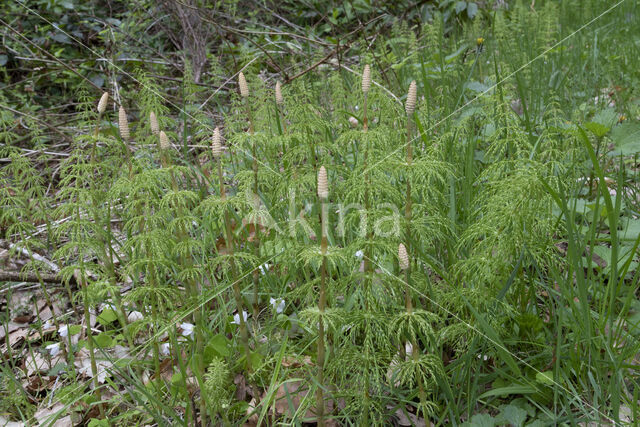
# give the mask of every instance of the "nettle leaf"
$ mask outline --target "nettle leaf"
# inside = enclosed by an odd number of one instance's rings
[[[497,420],[492,417],[488,414],[475,414],[470,420],[462,424],[462,426],[467,427],[492,427],[496,426],[496,422]]]
[[[598,112],[594,117],[592,121],[594,123],[596,123],[610,129],[617,123],[619,117],[617,112],[613,108],[608,108]]]
[[[519,427],[523,426],[527,418],[527,411],[521,408],[514,405],[508,404],[510,405],[503,405],[500,417],[503,423],[508,423],[512,426]]]
[[[477,4],[473,2],[469,2],[467,6],[467,14],[470,19],[473,19],[477,13],[478,11],[478,6]]]
[[[465,10],[466,10],[467,6],[467,2],[465,1],[458,1],[455,6],[455,10],[456,14],[459,14]]]
[[[589,122],[584,125],[586,129],[587,129],[592,132],[595,136],[599,138],[605,135],[609,132],[610,128],[599,123],[593,122]]]
[[[614,127],[611,133],[611,138],[616,148],[609,154],[616,156],[621,155],[631,155],[640,152],[640,124],[636,123],[623,123]]]

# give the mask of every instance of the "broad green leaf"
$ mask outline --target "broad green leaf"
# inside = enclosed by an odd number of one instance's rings
[[[514,405],[509,404],[509,405],[502,406],[502,409],[500,417],[502,421],[508,423],[512,426],[517,427],[523,426],[527,418],[527,411]]]
[[[467,427],[492,427],[496,426],[496,420],[488,414],[475,414],[470,420],[462,424],[462,426]]]
[[[611,133],[611,138],[616,148],[611,153],[611,155],[631,155],[640,152],[640,124],[627,122],[618,125],[614,127]]]
[[[207,344],[204,351],[205,364],[209,364],[214,357],[227,357],[231,354],[227,344],[228,342],[227,338],[223,334],[218,334],[211,338]]]
[[[620,234],[620,240],[629,241],[636,241],[636,240],[640,234],[640,220],[636,219],[630,219],[623,228]]]
[[[594,117],[592,121],[593,123],[597,123],[609,129],[613,128],[613,127],[617,122],[619,117],[617,112],[613,108],[608,108],[598,112]]]
[[[111,336],[106,333],[103,332],[93,338],[96,344],[99,348],[108,348],[112,346],[113,346],[113,340]]]
[[[97,321],[101,324],[105,326],[108,325],[116,320],[117,320],[117,316],[116,312],[112,309],[108,308],[105,308],[97,318]]]
[[[71,336],[76,335],[80,333],[82,329],[82,326],[80,325],[70,325],[68,328],[68,335]]]
[[[605,135],[609,132],[610,128],[603,125],[599,123],[593,122],[589,122],[584,125],[584,126],[596,136],[601,137]]]
[[[478,11],[478,5],[474,2],[469,2],[467,6],[467,14],[470,19],[473,19],[477,13]]]
[[[479,399],[483,399],[489,397],[498,396],[517,395],[534,394],[539,391],[534,387],[529,385],[513,385],[510,386],[495,388],[486,392],[479,396]]]
[[[546,385],[552,385],[554,384],[553,373],[552,371],[547,371],[543,372],[538,372],[536,375],[536,380],[540,383]]]

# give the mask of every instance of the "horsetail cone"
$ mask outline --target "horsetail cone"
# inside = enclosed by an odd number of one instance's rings
[[[99,101],[97,109],[99,114],[103,114],[106,110],[109,97],[108,92],[104,92],[101,97]]]
[[[281,85],[279,81],[277,83],[276,81],[275,92],[275,96],[276,102],[278,105],[282,105],[284,102],[284,101],[281,89]]]
[[[417,88],[415,80],[410,83],[407,97],[405,106],[407,114],[411,116],[415,110],[417,98]]]
[[[362,76],[362,90],[364,94],[367,94],[370,89],[371,85],[371,76],[370,67],[368,63],[364,68]]]
[[[158,135],[160,131],[159,130],[159,124],[155,113],[152,111],[149,116],[150,124],[150,128],[152,132],[154,135]]]
[[[129,127],[128,121],[125,109],[121,106],[119,110],[119,128],[120,134],[123,140],[128,140],[130,136]]]
[[[318,196],[321,198],[327,198],[329,194],[328,187],[328,182],[326,169],[322,165],[318,173]]]
[[[407,270],[409,267],[409,259],[406,248],[403,243],[400,243],[398,248],[398,252],[399,266],[402,271]]]
[[[166,150],[170,148],[170,146],[168,138],[165,132],[164,131],[160,131],[159,134],[160,146],[162,150]]]
[[[239,87],[241,96],[244,98],[248,98],[249,94],[249,91],[246,79],[243,73],[244,72],[240,72],[238,78]]]
[[[218,158],[221,154],[222,153],[221,140],[221,136],[220,131],[218,127],[216,127],[213,133],[212,140],[212,153],[214,157],[214,158]]]

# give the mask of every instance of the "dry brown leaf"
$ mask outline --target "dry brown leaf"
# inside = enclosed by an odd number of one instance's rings
[[[245,377],[241,374],[237,374],[234,378],[234,383],[236,386],[236,399],[243,401],[245,400],[249,392],[249,386],[247,385]]]
[[[32,320],[34,316],[31,314],[23,314],[25,315],[20,315],[13,318],[13,321],[19,324],[28,324]]]
[[[22,422],[17,422],[11,421],[0,415],[0,426],[5,427],[23,427],[26,425]]]
[[[63,361],[62,354],[59,354],[49,360],[46,356],[38,352],[34,352],[32,353],[28,353],[25,359],[25,367],[27,371],[27,377],[31,377],[35,374],[42,372],[47,372],[53,367],[60,362]]]
[[[88,350],[83,348],[75,357],[74,366],[78,369],[78,373],[86,377],[94,378],[91,366],[91,362]],[[114,366],[110,361],[102,359],[96,359],[96,374],[99,383],[104,383],[107,377],[111,376],[110,369]]]
[[[64,406],[60,403],[56,403],[53,407],[49,408],[46,407],[42,408],[35,412],[34,417],[37,422],[38,420],[38,425],[50,425],[54,418],[61,418],[59,417],[67,418],[63,415],[65,412]],[[61,427],[66,424],[57,424],[57,420],[55,425]],[[73,425],[70,423],[66,425]],[[69,417],[69,422],[71,421]]]
[[[39,319],[41,322],[45,322],[51,319],[52,319],[53,315],[50,308],[47,306],[41,309],[40,310],[39,315]]]
[[[301,381],[291,381],[280,385],[276,391],[274,398],[274,408],[277,416],[284,416],[290,419],[296,413],[309,392],[307,385]],[[312,395],[311,405],[304,414],[304,421],[313,421],[316,419],[315,410],[315,400]],[[325,412],[330,413],[333,411],[334,401],[329,399],[325,401]],[[337,424],[334,420],[326,419],[324,425],[332,426]],[[266,391],[262,396],[263,400],[266,396]]]
[[[49,389],[53,386],[53,382],[49,381],[48,377],[39,376],[35,375],[30,377],[22,382],[23,387],[32,394],[36,394],[44,390]]]
[[[7,333],[10,334],[18,329],[25,327],[29,326],[28,325],[11,321],[5,325],[7,326],[3,325],[0,328],[0,340],[4,340],[5,337]]]
[[[282,366],[287,368],[292,367],[296,368],[300,367],[304,365],[311,366],[313,366],[313,362],[311,360],[310,356],[304,356],[302,359],[298,358],[286,356],[281,363]]]
[[[22,342],[29,333],[29,328],[25,327],[20,329],[14,331],[14,332],[10,333],[8,338],[10,346],[13,348],[22,343]]]
[[[397,420],[398,426],[405,426],[426,427],[426,422],[424,418],[421,418],[412,413],[407,411],[403,411],[402,409],[398,409],[394,414]],[[430,426],[433,426],[433,423],[429,423]],[[392,407],[388,406],[389,409],[392,409]]]
[[[247,410],[247,414],[249,418],[245,426],[256,426],[258,422],[258,416],[256,412],[256,403],[255,398],[252,398],[248,405]]]
[[[56,328],[54,327],[49,327],[51,328],[43,329],[43,332],[42,330],[43,335],[41,335],[40,331],[35,331],[28,336],[28,341],[32,343],[43,339],[43,337],[47,337],[54,334],[56,332]]]

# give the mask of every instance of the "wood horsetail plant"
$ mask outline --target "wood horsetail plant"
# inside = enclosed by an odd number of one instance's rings
[[[406,157],[407,169],[411,171],[413,159],[412,121],[415,110],[417,98],[417,86],[415,80],[410,83],[405,105],[405,109],[407,113]],[[407,250],[410,254],[411,249],[410,242],[412,238],[411,233],[412,205],[411,184],[410,174],[406,178],[405,220],[406,221],[405,240],[410,248],[406,248],[404,244],[400,244],[399,255],[404,251],[404,259],[400,256],[400,260],[406,263],[403,267],[401,264],[401,269],[406,271],[407,279],[410,273],[410,264],[407,259]],[[410,291],[407,287],[405,297],[408,310],[411,303]]]
[[[164,131],[159,131],[159,143],[163,166],[168,169],[171,177],[172,191],[167,193],[163,199],[169,209],[174,213],[175,217],[170,223],[176,242],[175,250],[182,273],[180,278],[185,284],[188,297],[192,305],[197,306],[193,311],[192,319],[195,325],[196,359],[195,368],[196,378],[204,394],[205,392],[204,382],[205,368],[203,353],[204,349],[203,332],[204,328],[201,309],[196,305],[201,294],[198,284],[200,280],[200,275],[193,262],[195,252],[199,251],[197,242],[191,238],[188,225],[193,223],[193,218],[190,212],[197,197],[194,192],[180,189],[176,174],[172,166],[170,149],[171,145],[168,137]],[[207,397],[203,395],[200,401],[200,415],[202,422],[206,424],[207,411],[206,406]]]
[[[459,420],[513,422],[497,411],[528,415],[512,424],[531,424],[534,412],[550,422],[578,417],[599,424],[615,419],[614,410],[600,415],[585,405],[592,393],[603,408],[618,395],[620,410],[635,379],[623,369],[639,349],[633,324],[637,283],[637,202],[625,192],[630,157],[615,168],[617,180],[605,175],[614,161],[609,148],[620,145],[639,127],[629,119],[617,124],[616,105],[601,113],[588,101],[574,114],[591,122],[586,130],[566,119],[566,103],[551,90],[523,73],[508,81],[498,71],[518,68],[502,54],[519,48],[510,38],[509,14],[495,14],[495,74],[443,50],[449,42],[441,21],[424,27],[425,55],[402,56],[404,47],[393,44],[393,55],[378,55],[380,84],[372,81],[373,66],[361,64],[362,75],[344,72],[325,75],[321,65],[282,84],[266,72],[263,79],[238,76],[239,95],[215,112],[205,110],[208,84],[195,84],[185,74],[180,123],[156,93],[168,93],[175,102],[181,92],[160,87],[141,72],[136,105],[111,111],[109,94],[82,95],[70,151],[54,160],[43,143],[27,150],[12,117],[0,111],[0,225],[20,266],[37,277],[46,304],[36,301],[35,312],[51,311],[58,335],[34,321],[42,342],[40,353],[53,362],[61,344],[65,373],[46,367],[39,376],[57,376],[63,385],[23,395],[58,398],[67,410],[82,398],[96,416],[99,393],[109,422],[204,425],[332,423],[385,426],[407,416],[415,423],[453,424]],[[12,372],[28,371],[38,343],[28,334],[20,350],[4,335]],[[64,295],[46,282],[47,267],[65,282],[74,312],[55,308]],[[563,68],[559,55],[552,51],[538,70]],[[541,28],[556,28],[546,5],[539,11]],[[470,24],[461,52],[479,46]],[[60,273],[41,260],[52,247]],[[226,134],[209,125],[223,115]],[[479,97],[478,90],[493,80],[501,83]],[[619,376],[594,366],[619,367]],[[408,58],[401,64],[389,64],[390,56]],[[519,97],[522,103],[521,114],[510,106]],[[595,392],[580,384],[606,384]],[[600,180],[597,195],[586,187]],[[23,285],[2,287],[1,296]],[[122,94],[134,83],[122,79]],[[591,176],[594,182],[582,185],[578,178]],[[546,37],[534,47],[553,46]],[[616,331],[599,340],[599,331]],[[593,264],[595,253],[607,262]],[[547,94],[536,100],[535,88]],[[14,318],[0,315],[5,325]],[[482,49],[492,51],[492,39]]]
[[[251,371],[251,353],[247,326],[245,316],[242,314],[245,313],[240,286],[240,278],[234,256],[235,245],[230,214],[231,206],[226,204],[227,198],[224,182],[222,163],[222,136],[219,127],[216,127],[213,133],[212,140],[212,156],[216,163],[219,185],[220,201],[221,199],[224,227],[225,245],[229,261],[233,292],[238,316],[238,325],[247,365],[249,371]]]
[[[250,101],[250,94],[248,85],[244,73],[240,72],[238,76],[238,81],[240,93],[245,103],[247,120],[249,125],[249,136],[254,137],[254,126]],[[260,208],[260,204],[258,175],[257,142],[257,138],[252,138],[251,151],[253,174],[253,193],[251,197],[256,211]],[[253,304],[252,302],[254,320],[258,322],[259,306],[259,271],[257,267],[252,271],[253,287]],[[254,254],[258,259],[260,256],[260,229],[261,225],[256,214],[253,224],[253,230]]]
[[[103,201],[99,196],[98,186],[96,184],[96,180],[105,179],[109,179],[109,174],[105,177],[98,176],[90,180],[90,191],[92,195],[92,212],[94,220],[97,224],[104,224],[107,233],[96,233],[97,238],[101,243],[101,258],[107,269],[107,275],[111,291],[110,292],[116,306],[116,312],[119,322],[122,327],[129,345],[133,347],[134,340],[130,330],[127,327],[127,314],[124,307],[120,293],[117,289],[117,276],[113,251],[111,225],[111,200],[107,198],[106,202],[107,208],[106,212],[101,211],[100,205]],[[102,163],[97,160],[98,155],[97,150],[98,135],[102,116],[105,113],[109,97],[108,92],[104,92],[99,101],[97,109],[98,115],[96,122],[96,130],[92,141],[90,163],[94,171],[100,172]],[[102,186],[108,185],[106,181]]]
[[[325,353],[325,328],[324,324],[325,320],[324,315],[326,304],[327,248],[328,207],[327,204],[329,193],[327,172],[324,166],[321,166],[318,172],[318,180],[317,184],[318,198],[321,208],[321,253],[322,257],[321,272],[318,307],[319,313],[318,332],[317,351],[317,380],[318,382],[316,408],[318,423],[319,426],[325,426],[324,418],[325,406],[323,389],[325,388],[324,377]]]
[[[410,355],[411,361],[418,362],[420,358],[420,349],[416,331],[423,331],[426,324],[422,318],[416,322],[412,322],[414,315],[413,304],[411,298],[410,271],[411,260],[404,244],[400,243],[398,247],[398,261],[400,270],[404,272],[405,296],[405,318],[400,317],[394,326],[402,325],[404,327],[402,332],[409,332],[408,336],[403,337],[409,340]],[[420,370],[420,366],[416,363],[416,367],[411,367],[417,372],[411,372],[409,375],[415,376],[417,381],[421,408],[424,416],[426,417],[432,412],[432,408],[427,401],[423,374]],[[404,350],[405,346],[404,340],[401,344]],[[401,324],[405,320],[407,325]]]

